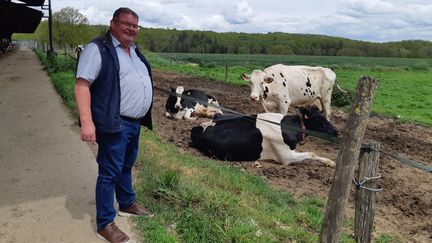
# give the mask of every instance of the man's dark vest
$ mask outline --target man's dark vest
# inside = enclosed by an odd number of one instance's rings
[[[120,68],[117,54],[115,48],[112,43],[112,39],[110,33],[108,33],[95,39],[92,42],[98,46],[101,56],[102,62],[100,71],[98,76],[90,87],[91,97],[91,109],[93,122],[98,130],[104,132],[117,132],[123,130],[120,120],[120,83],[119,72]],[[151,114],[152,104],[149,110],[145,116],[141,118],[140,122],[144,126],[152,130],[152,123]],[[145,65],[147,67],[153,90],[152,74],[150,65],[141,52],[136,47],[136,52],[138,56]],[[153,98],[151,104],[153,103]]]

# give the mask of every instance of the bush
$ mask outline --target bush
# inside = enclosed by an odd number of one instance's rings
[[[419,62],[415,64],[412,67],[411,66],[412,70],[421,71],[428,71],[430,66],[427,62]]]
[[[354,98],[354,94],[352,92],[348,91],[347,93],[343,92],[336,87],[335,87],[332,92],[332,102],[331,100],[332,105],[339,107],[343,107],[349,105],[353,102]]]
[[[69,56],[61,54],[59,56],[56,52],[52,57],[50,57],[44,52],[40,49],[34,49],[35,52],[41,61],[44,66],[48,69],[48,72],[64,72],[71,71],[75,72],[76,64],[76,60],[72,58]]]

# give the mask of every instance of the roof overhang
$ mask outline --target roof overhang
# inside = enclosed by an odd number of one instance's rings
[[[21,4],[3,1],[4,0],[0,0],[0,35],[5,36],[9,36],[13,33],[33,33],[36,29],[40,22],[43,16],[43,12],[35,9],[30,8],[25,4]],[[23,1],[26,2],[30,2],[33,4],[37,4],[45,2],[41,0],[33,1]]]
[[[45,0],[18,0],[18,1],[26,3],[27,6],[42,6],[44,4]]]

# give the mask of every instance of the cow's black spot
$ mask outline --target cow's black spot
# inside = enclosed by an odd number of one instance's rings
[[[287,100],[286,102],[285,100],[285,104],[288,104]]]
[[[306,95],[306,93],[302,93],[304,94],[305,97]]]
[[[311,87],[311,83],[309,78],[307,78],[306,86],[309,87]]]
[[[284,82],[283,81],[283,86],[286,87],[286,83]]]
[[[312,95],[315,96],[315,92],[312,92]]]
[[[284,77],[284,76],[281,72],[280,74],[283,79]]]
[[[263,93],[263,98],[266,99],[268,95],[269,89],[266,85],[264,92]]]

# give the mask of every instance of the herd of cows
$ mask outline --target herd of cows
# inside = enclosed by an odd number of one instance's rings
[[[167,117],[188,120],[200,117],[212,118],[211,120],[191,129],[191,146],[210,156],[213,156],[221,160],[235,161],[273,160],[284,165],[309,159],[319,161],[328,166],[335,166],[334,161],[319,156],[312,152],[295,152],[296,145],[303,141],[308,131],[314,131],[332,137],[337,137],[339,133],[329,120],[331,113],[331,96],[336,77],[335,73],[328,68],[304,66],[289,66],[278,64],[262,70],[255,70],[250,74],[241,74],[242,79],[250,81],[251,93],[249,98],[253,101],[260,101],[267,113],[249,115],[229,114],[223,114],[224,108],[220,106],[216,98],[212,95],[196,89],[185,90],[183,86],[173,87],[165,105]],[[287,114],[290,107],[297,108],[298,114]]]

